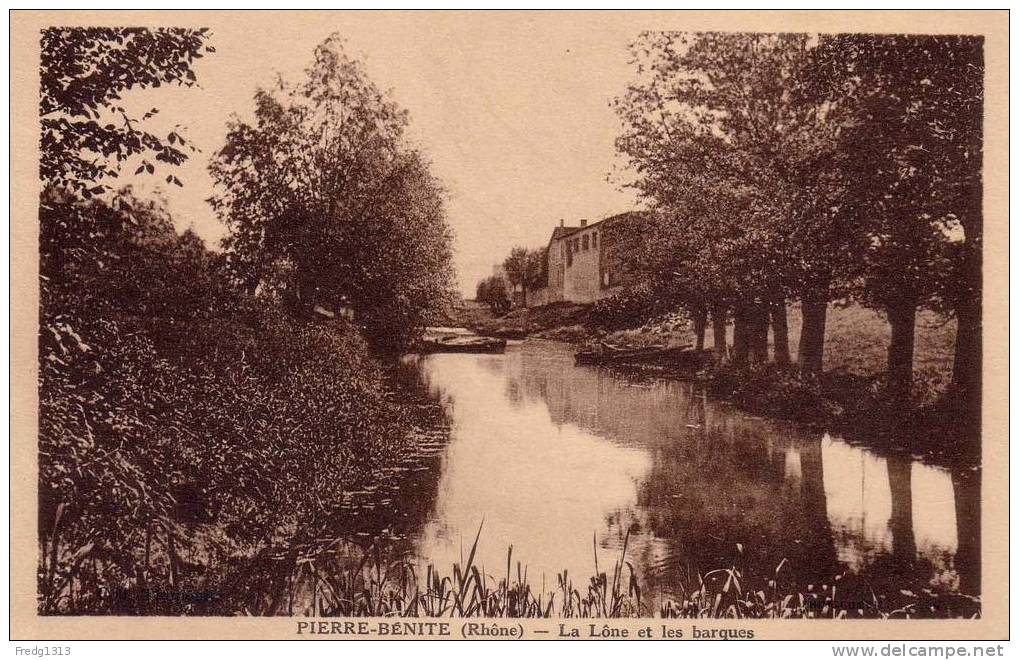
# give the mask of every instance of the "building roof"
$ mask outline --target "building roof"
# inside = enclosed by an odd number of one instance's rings
[[[553,231],[551,236],[549,242],[571,235],[582,230],[587,230],[603,223],[610,224],[614,224],[618,222],[623,222],[643,217],[647,215],[647,211],[629,211],[610,216],[584,226],[556,226]]]
[[[556,226],[553,231],[551,239],[555,239],[564,237],[573,233],[582,228],[578,226]]]

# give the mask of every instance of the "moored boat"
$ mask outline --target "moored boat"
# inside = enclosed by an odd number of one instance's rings
[[[625,364],[648,363],[668,364],[688,362],[697,357],[699,352],[689,350],[689,346],[668,347],[656,346],[632,349],[613,346],[604,341],[595,346],[578,351],[575,355],[575,361],[577,365],[588,364],[594,365],[603,364]]]
[[[447,353],[500,353],[504,352],[507,340],[503,339],[470,335],[445,335],[443,336],[427,336],[421,340],[420,345],[421,352],[426,353],[442,352]]]

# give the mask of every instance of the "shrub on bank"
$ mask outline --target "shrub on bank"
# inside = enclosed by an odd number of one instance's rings
[[[831,370],[814,379],[803,379],[795,369],[771,364],[739,368],[726,363],[714,366],[703,374],[710,395],[729,400],[744,410],[799,422],[818,425],[854,436],[875,440],[885,437],[915,437],[919,432],[924,435],[923,447],[937,453],[948,450],[954,455],[959,455],[958,435],[965,432],[956,420],[948,420],[951,410],[942,399],[943,384],[938,373],[920,371],[916,377],[909,401],[898,401],[888,394],[886,380],[883,374],[867,376],[843,370]],[[939,429],[954,427],[953,433],[939,438]]]
[[[563,326],[541,331],[534,335],[538,338],[569,343],[579,343],[588,340],[592,334],[590,330],[584,326],[576,323],[575,325]]]
[[[649,290],[645,287],[635,286],[626,289],[612,296],[599,300],[592,305],[589,317],[592,325],[603,329],[616,330],[636,327],[654,315],[655,307],[654,301]]]
[[[833,418],[841,413],[837,404],[826,397],[821,382],[814,380],[803,380],[795,373],[772,364],[756,366],[751,368],[737,368],[728,363],[714,368],[708,375],[708,387],[710,395],[732,400],[735,404],[749,411],[768,414],[798,421],[811,422]]]
[[[539,307],[514,309],[504,316],[475,323],[470,326],[480,334],[511,339],[520,339],[541,332],[562,327],[585,324],[588,312],[588,306],[565,302],[555,302]]]

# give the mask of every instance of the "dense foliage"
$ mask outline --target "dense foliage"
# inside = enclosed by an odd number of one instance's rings
[[[131,610],[196,611],[204,607],[230,611],[231,603],[189,600],[181,593],[219,594],[216,585],[228,576],[227,566],[260,552],[283,551],[311,533],[348,489],[356,488],[399,451],[405,432],[405,411],[388,399],[382,373],[355,332],[338,324],[309,325],[232,292],[223,272],[223,262],[190,233],[180,236],[159,206],[124,193],[115,207],[101,202],[77,203],[49,194],[42,205],[43,288],[40,345],[40,532],[44,558],[40,571],[41,608],[46,612]],[[90,236],[84,246],[66,241],[67,236]]]
[[[888,390],[892,398],[907,400],[912,382],[914,320],[919,309],[932,308],[959,318],[954,396],[972,410],[980,361],[979,327],[981,212],[981,119],[983,96],[982,40],[970,37],[716,33],[645,33],[632,46],[637,79],[615,103],[624,127],[616,145],[636,175],[633,184],[656,214],[656,230],[637,253],[644,279],[654,298],[688,310],[702,330],[709,310],[723,336],[727,317],[735,318],[732,360],[738,367],[768,362],[768,325],[774,330],[775,361],[789,362],[784,304],[801,301],[804,323],[797,364],[804,377],[815,377],[823,367],[826,308],[833,301],[855,300],[884,311],[893,331],[888,353]]]
[[[41,40],[40,83],[40,176],[45,182],[87,198],[108,191],[104,178],[117,176],[124,162],[136,156],[144,157],[136,173],[154,173],[155,166],[146,156],[169,165],[178,165],[186,159],[191,146],[176,129],[161,137],[143,129],[143,122],[158,112],[154,107],[140,118],[131,117],[122,105],[122,95],[136,89],[156,88],[162,85],[192,86],[197,83],[193,63],[215,48],[206,44],[210,35],[207,29],[163,28],[53,27],[43,30]],[[172,174],[167,176],[167,182],[180,183]]]
[[[257,91],[254,123],[233,119],[224,145],[209,167],[220,189],[211,203],[231,231],[225,243],[230,271],[248,290],[276,289],[302,305],[351,306],[376,346],[392,351],[408,344],[429,310],[452,302],[451,234],[445,220],[442,192],[421,154],[409,147],[404,135],[408,116],[368,78],[362,64],[346,54],[338,37],[332,36],[316,48],[314,61],[303,80],[292,84],[281,79],[274,89]]]
[[[226,190],[214,202],[232,229],[224,252],[211,252],[191,230],[179,234],[159,195],[140,200],[128,186],[112,194],[109,182],[127,159],[148,154],[171,166],[185,160],[187,144],[176,130],[162,140],[139,127],[157,108],[137,120],[118,105],[131,89],[196,83],[191,63],[207,51],[205,29],[48,29],[43,35],[41,104],[44,190],[40,200],[39,471],[39,605],[41,613],[238,613],[265,596],[275,600],[305,544],[312,543],[346,494],[374,481],[403,454],[412,408],[394,401],[392,371],[373,356],[361,331],[367,330],[377,346],[398,346],[427,310],[442,302],[448,288],[450,243],[439,190],[420,155],[399,145],[404,116],[379,95],[358,66],[327,44],[320,49],[302,102],[284,106],[261,93],[259,129],[236,123],[213,168]],[[314,321],[283,304],[296,272],[300,301],[355,305],[357,326],[344,319]],[[281,216],[266,216],[270,198],[297,181],[304,183]],[[284,158],[288,153],[305,169],[268,171],[252,165],[254,157]],[[315,126],[335,138],[318,152],[302,141]],[[116,115],[122,122],[101,127],[104,115]],[[312,111],[324,112],[322,124],[309,124]],[[155,171],[145,159],[135,174]],[[333,187],[322,189],[314,177],[331,180]],[[282,152],[276,138],[294,141]]]
[[[609,329],[616,329],[632,327],[637,323],[653,318],[661,312],[663,306],[668,306],[667,302],[653,298],[651,289],[647,284],[642,283],[625,289],[617,294],[598,300],[591,306],[590,315],[592,324],[600,328]]]
[[[476,286],[475,301],[488,305],[491,310],[496,313],[503,313],[508,312],[511,306],[511,302],[507,287],[506,281],[501,277],[493,275],[480,281]]]

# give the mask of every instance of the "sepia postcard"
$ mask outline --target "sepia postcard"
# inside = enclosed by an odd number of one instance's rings
[[[93,639],[1004,640],[1008,632],[1008,11],[27,11],[11,11],[11,640]]]

